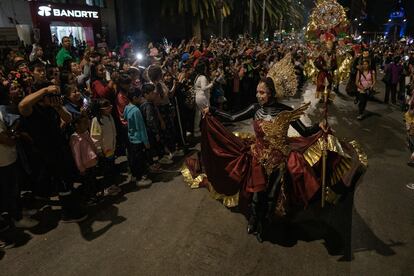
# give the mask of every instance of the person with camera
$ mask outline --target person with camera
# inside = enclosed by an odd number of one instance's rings
[[[64,136],[61,126],[62,121],[65,123],[70,123],[72,119],[71,115],[63,106],[62,99],[59,86],[45,84],[45,87],[41,88],[35,92],[23,98],[18,107],[23,118],[22,122],[22,126],[32,139],[31,165],[33,174],[32,178],[36,185],[43,188],[48,187],[59,192],[59,199],[62,206],[62,220],[65,222],[80,222],[87,218],[87,214],[81,209],[79,203],[74,197],[72,193],[73,184],[71,174],[73,162],[69,146]],[[49,194],[53,191],[48,190]]]
[[[357,91],[358,89],[357,98],[359,114],[357,117],[358,120],[362,120],[364,118],[364,114],[369,96],[373,90],[375,85],[376,77],[375,71],[370,68],[369,60],[363,60],[362,64],[362,68],[357,72],[356,81]]]

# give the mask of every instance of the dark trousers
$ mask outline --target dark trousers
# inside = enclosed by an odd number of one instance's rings
[[[18,167],[16,162],[8,166],[0,167],[0,175],[2,180],[0,186],[0,213],[7,212],[13,219],[17,221],[22,218],[22,208],[20,200],[20,190],[18,178]]]
[[[396,103],[397,89],[397,84],[386,84],[386,88],[385,95],[384,103],[388,103],[389,101],[390,93],[391,95],[391,102],[395,104]]]
[[[163,146],[161,139],[160,141],[156,141],[155,135],[149,132],[148,135],[148,137],[150,145],[150,149],[148,154],[146,155],[150,157],[149,158],[148,160],[151,164],[156,160],[161,159],[164,155],[165,154],[164,145]]]
[[[364,112],[366,108],[368,100],[368,94],[366,93],[358,93],[358,101],[359,101],[358,105],[359,115],[363,115]]]
[[[116,138],[117,143],[116,156],[123,156],[126,154],[126,150],[128,143],[128,130],[127,126],[122,125],[120,122],[117,125],[117,140]]]
[[[275,212],[276,203],[277,199],[281,186],[281,182],[283,175],[283,171],[277,168],[269,177],[268,181],[268,185],[265,191],[257,192],[253,194],[251,206],[251,214],[250,223],[258,223],[259,228],[261,228],[263,223],[267,221],[271,221]]]
[[[139,179],[144,175],[147,173],[147,158],[146,151],[145,147],[143,143],[137,144],[129,143],[128,148],[128,155],[127,153],[128,161],[129,165],[132,176],[137,177],[135,178]]]
[[[87,196],[96,196],[96,195],[100,188],[98,186],[98,182],[96,177],[97,175],[97,170],[95,166],[94,168],[90,168],[86,170],[84,175],[81,176],[81,181],[83,188],[83,190]]]

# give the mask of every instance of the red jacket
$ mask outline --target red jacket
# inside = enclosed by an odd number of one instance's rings
[[[92,83],[91,87],[93,98],[102,98],[111,99],[113,95],[113,89],[104,84],[101,80],[96,80]]]

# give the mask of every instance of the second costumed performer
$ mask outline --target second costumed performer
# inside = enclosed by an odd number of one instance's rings
[[[272,67],[266,78],[259,83],[257,89],[257,103],[236,114],[232,114],[210,108],[204,108],[204,117],[201,123],[201,160],[197,156],[188,158],[182,171],[185,181],[193,188],[204,186],[208,188],[215,199],[222,200],[224,205],[228,207],[239,206],[240,210],[248,219],[247,232],[255,235],[261,243],[268,225],[275,219],[286,216],[289,212],[305,208],[313,201],[320,198],[322,173],[325,173],[327,199],[333,202],[339,193],[345,193],[352,188],[354,177],[362,165],[358,157],[362,154],[349,144],[344,144],[331,134],[324,122],[307,128],[300,119],[310,104],[293,109],[279,102],[282,97],[295,95],[297,83],[290,55],[288,55]],[[225,128],[220,121],[234,122],[248,119],[253,118],[254,135],[246,137],[237,136]],[[295,128],[302,137],[288,138],[289,125]],[[326,171],[322,172],[323,145],[326,145],[327,155]]]

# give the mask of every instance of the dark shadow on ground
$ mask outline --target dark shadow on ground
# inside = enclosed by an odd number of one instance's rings
[[[311,242],[321,240],[331,256],[339,256],[338,261],[344,261],[348,262],[354,260],[354,253],[364,251],[374,251],[383,256],[391,256],[396,254],[392,248],[396,246],[404,246],[404,243],[396,241],[384,242],[376,235],[363,219],[356,211],[353,205],[354,199],[354,191],[350,192],[334,206],[330,205],[322,209],[320,200],[317,200],[313,203],[305,210],[296,212],[288,219],[277,221],[268,226],[264,236],[264,240],[285,247],[292,247],[299,241]],[[353,229],[356,225],[357,230]]]

